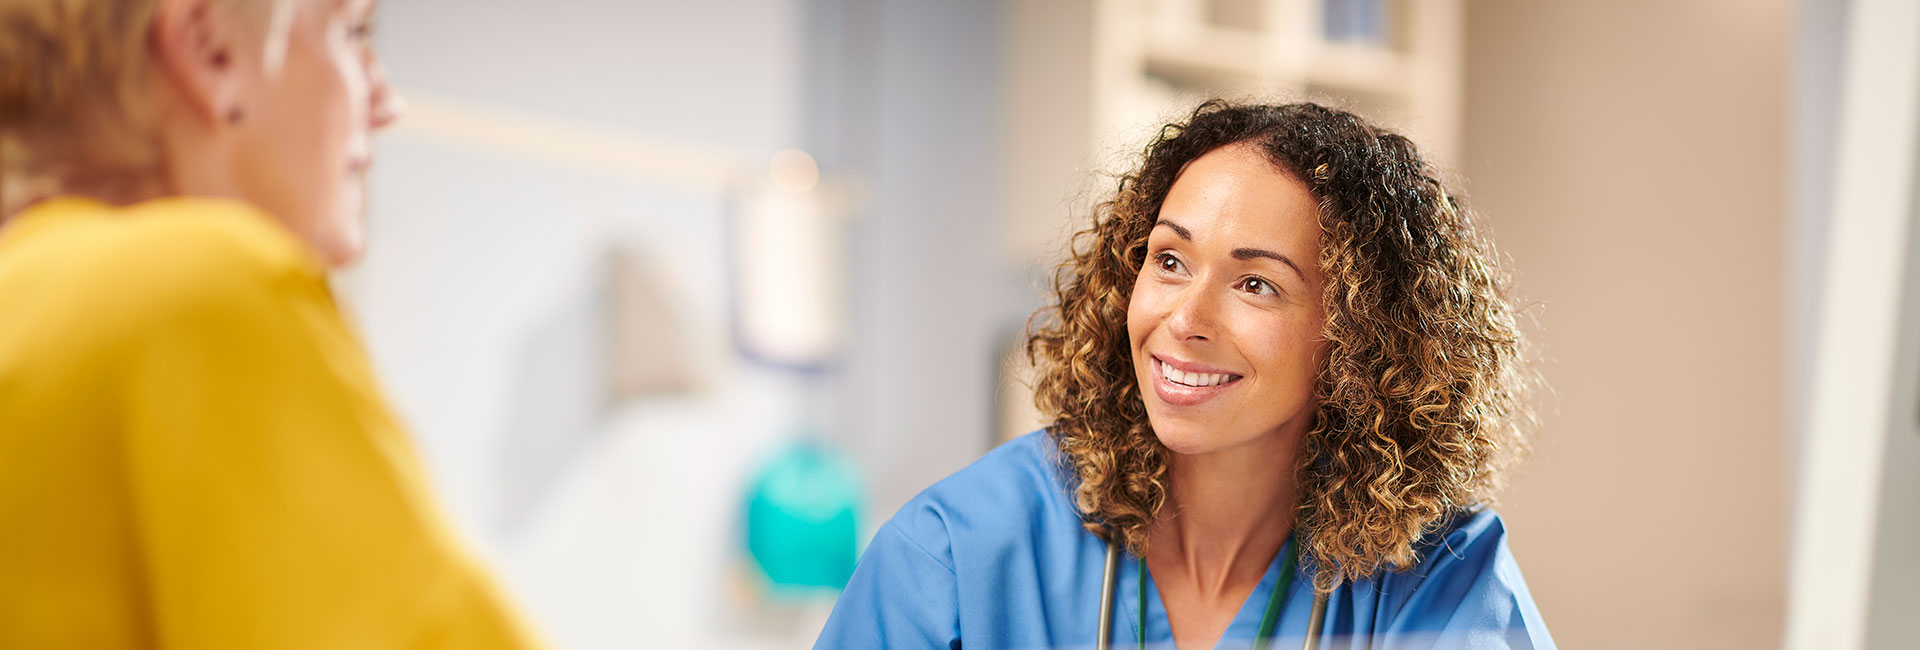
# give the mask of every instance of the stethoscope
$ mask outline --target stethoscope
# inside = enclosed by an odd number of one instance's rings
[[[1119,547],[1109,541],[1107,545],[1100,606],[1099,626],[1096,638],[1097,650],[1112,650],[1111,636],[1115,586],[1119,554]],[[1304,650],[1317,650],[1328,596],[1316,590],[1306,633],[1302,646]],[[1266,639],[1256,640],[1256,647],[1264,648]],[[1139,621],[1140,625],[1144,626],[1145,621]]]

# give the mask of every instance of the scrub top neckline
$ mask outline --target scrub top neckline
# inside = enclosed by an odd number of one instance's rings
[[[1144,570],[1144,559],[1127,552],[1128,561],[1121,562],[1121,571],[1134,571],[1133,575],[1116,576],[1127,592],[1124,600],[1117,600],[1117,609],[1123,611],[1128,623],[1126,640],[1137,638],[1141,624],[1136,606],[1142,594],[1142,585],[1147,592],[1146,636],[1148,648],[1171,647],[1172,636],[1165,606],[1158,592],[1158,586],[1150,570]],[[1264,615],[1266,605],[1278,583],[1281,565],[1286,560],[1288,547],[1295,542],[1289,537],[1270,562],[1260,581],[1241,604],[1232,621],[1214,647],[1239,647],[1238,642],[1254,642]],[[1290,588],[1275,630],[1276,636],[1284,636],[1287,609],[1293,609],[1297,588]],[[1301,576],[1295,575],[1294,585],[1302,584]]]

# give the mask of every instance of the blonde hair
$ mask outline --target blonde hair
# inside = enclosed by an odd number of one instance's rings
[[[0,220],[4,220],[31,200],[55,193],[76,192],[112,198],[156,177],[160,161],[152,115],[145,101],[146,85],[151,77],[151,27],[160,0],[0,0]],[[274,69],[283,55],[286,29],[290,19],[289,0],[218,0],[258,19],[267,37],[266,61]]]

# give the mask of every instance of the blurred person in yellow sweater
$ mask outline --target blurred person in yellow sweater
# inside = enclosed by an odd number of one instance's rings
[[[362,344],[340,315],[326,273],[360,255],[369,135],[394,120],[398,107],[367,37],[374,0],[0,0],[0,648],[330,648],[523,648],[533,644],[493,583],[449,531],[427,490],[420,461],[378,389]]]

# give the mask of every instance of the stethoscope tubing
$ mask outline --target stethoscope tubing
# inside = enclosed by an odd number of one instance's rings
[[[1118,546],[1108,542],[1106,552],[1101,593],[1099,617],[1099,626],[1096,636],[1096,649],[1101,650],[1111,650],[1112,646],[1111,636],[1115,586],[1119,554]],[[1327,595],[1316,590],[1305,637],[1302,646],[1303,650],[1317,650],[1327,603]]]
[[[1106,553],[1099,619],[1099,626],[1096,638],[1096,646],[1098,650],[1111,650],[1111,639],[1114,592],[1119,554],[1117,545],[1108,543]]]

